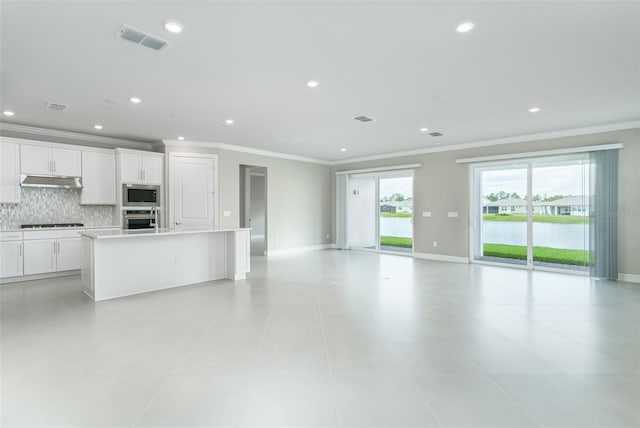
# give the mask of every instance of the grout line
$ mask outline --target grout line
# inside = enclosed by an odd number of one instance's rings
[[[318,292],[317,287],[315,291],[316,298],[316,302],[318,310],[320,317],[320,323],[323,339],[327,361],[329,368],[329,381],[330,389],[334,411],[339,428],[342,426],[342,423],[337,404],[337,398],[335,392],[334,383],[335,385],[333,370],[329,353],[328,348],[328,343],[325,330],[324,321],[324,317],[323,313],[318,296]]]
[[[241,405],[238,408],[237,414],[235,416],[233,426],[237,427],[241,413],[244,408],[251,393],[251,390],[255,383],[256,372],[255,368],[259,360],[262,353],[262,350],[271,321],[275,305],[276,304],[272,302],[269,313],[264,329],[262,337],[260,341],[254,362],[254,366],[252,368]]]
[[[462,348],[459,344],[452,342],[453,345],[460,350],[461,353],[468,357],[487,378],[499,389],[502,394],[510,400],[536,423],[541,427],[545,427],[544,423],[530,410],[523,404],[519,402],[513,394],[512,394],[495,380],[492,375],[487,372],[476,360],[473,356]]]

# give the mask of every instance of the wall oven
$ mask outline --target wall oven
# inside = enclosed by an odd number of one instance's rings
[[[154,208],[155,209],[143,210],[123,210],[123,229],[156,229],[156,223],[160,227],[160,212]]]
[[[123,206],[137,206],[156,207],[160,206],[160,186],[154,185],[123,184],[122,194]]]

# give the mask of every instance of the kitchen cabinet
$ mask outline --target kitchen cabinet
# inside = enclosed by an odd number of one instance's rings
[[[30,275],[73,270],[81,269],[81,254],[79,233],[80,229],[72,230],[56,230],[28,231],[24,232],[24,275]]]
[[[57,240],[56,263],[56,271],[61,271],[76,270],[81,268],[81,238],[66,238]]]
[[[82,176],[83,188],[81,194],[80,204],[85,205],[116,205],[116,164],[115,153],[100,152],[94,151],[82,151]]]
[[[76,149],[56,148],[34,145],[22,144],[20,148],[20,170],[22,174],[47,175],[77,177],[81,176],[81,151]]]
[[[24,274],[29,275],[53,272],[56,270],[56,246],[57,240],[53,239],[43,239],[39,240],[30,240],[24,241]]]
[[[22,234],[17,232],[15,240],[11,240],[12,237],[8,236],[1,236],[0,247],[0,278],[5,278],[19,276],[23,276],[23,249]],[[7,235],[9,233],[3,233],[3,235]]]
[[[16,143],[9,143],[4,141],[0,143],[0,203],[4,203],[13,204],[20,203],[20,146]]]
[[[120,182],[130,184],[150,184],[161,185],[163,180],[163,157],[158,155],[145,155],[128,152],[123,152],[119,154],[120,174]]]

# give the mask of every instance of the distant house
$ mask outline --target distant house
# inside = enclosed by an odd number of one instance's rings
[[[588,197],[582,196],[569,196],[557,200],[545,202],[533,202],[533,214],[556,215],[589,216],[589,207],[590,201]],[[527,201],[524,199],[510,198],[494,201],[484,198],[483,203],[483,214],[490,214],[515,215],[526,215]]]
[[[522,199],[512,198],[502,199],[494,201],[491,201],[485,198],[483,205],[483,213],[488,214],[518,215],[522,215],[526,214],[527,201]]]
[[[403,201],[387,201],[383,203],[380,207],[380,212],[405,213],[412,213],[413,209],[412,199],[408,199]]]
[[[589,216],[589,206],[592,202],[590,197],[584,196],[568,196],[563,198],[552,201],[539,203],[544,209],[544,213],[550,215]]]

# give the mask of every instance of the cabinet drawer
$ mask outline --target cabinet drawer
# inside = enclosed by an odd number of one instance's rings
[[[23,233],[21,232],[0,232],[0,241],[9,241],[22,240],[23,238]]]
[[[79,233],[85,229],[79,228],[75,228],[70,230],[49,230],[27,231],[23,232],[24,234],[24,240],[47,239],[69,238],[80,237]]]

